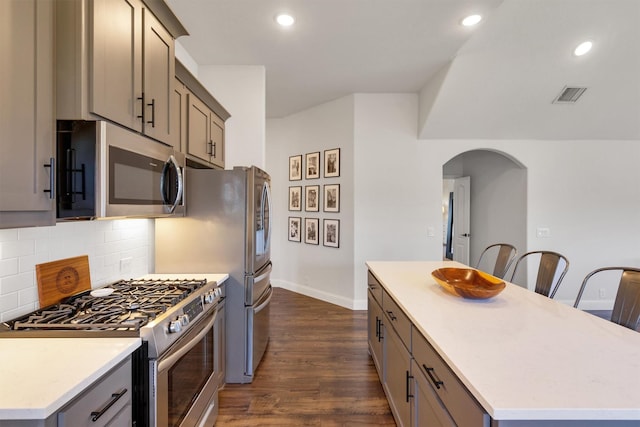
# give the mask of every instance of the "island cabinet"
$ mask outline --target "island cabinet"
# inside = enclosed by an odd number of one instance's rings
[[[368,299],[369,349],[396,422],[400,426],[431,427],[488,427],[490,422],[488,415],[412,323],[407,315],[388,292],[382,287],[373,274],[368,272]]]
[[[55,170],[54,157],[55,127],[54,116],[54,83],[53,62],[54,48],[53,39],[54,11],[52,2],[33,0],[2,0],[0,4],[0,54],[3,59],[0,69],[0,135],[0,228],[9,228],[55,224],[54,183]]]
[[[382,372],[383,350],[383,344],[384,338],[382,334],[384,317],[382,309],[382,288],[373,276],[369,272],[368,283],[368,341],[370,354],[378,372]]]
[[[118,427],[132,426],[132,368],[130,356],[88,388],[78,397],[63,408],[57,414],[57,427],[81,427],[86,426],[99,427],[103,426]]]
[[[176,130],[172,129],[171,104],[173,95],[175,54],[174,38],[187,32],[163,2],[152,2],[165,20],[161,22],[147,5],[140,0],[56,0],[56,26],[57,118],[67,120],[85,119],[92,120],[103,118],[114,122],[169,145]]]
[[[191,166],[196,167],[215,168],[224,169],[225,163],[225,121],[231,116],[207,90],[177,59],[175,65],[176,73],[175,86],[173,98],[173,116],[176,123],[173,127],[179,129],[173,140],[173,145],[184,153]]]

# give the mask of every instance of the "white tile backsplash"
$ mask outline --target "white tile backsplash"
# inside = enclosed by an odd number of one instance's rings
[[[103,286],[121,279],[127,279],[147,274],[153,270],[154,220],[136,219],[134,220],[107,220],[60,223],[55,226],[0,230],[0,321],[5,321],[37,309],[39,305],[35,269],[36,264],[87,254],[89,259],[92,288]],[[124,272],[120,272],[120,261],[124,258],[131,258],[130,269]]]

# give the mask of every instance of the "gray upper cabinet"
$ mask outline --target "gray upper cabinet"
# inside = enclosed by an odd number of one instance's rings
[[[184,153],[193,166],[224,169],[225,163],[225,121],[231,116],[222,106],[178,60],[175,64],[176,76],[172,103],[173,115],[172,120],[178,121],[176,116],[180,116],[181,120],[172,126],[180,130],[172,136],[172,144]]]
[[[67,120],[104,118],[168,144],[172,144],[174,130],[172,126],[172,103],[175,68],[175,55],[174,38],[187,33],[163,2],[152,2],[161,12],[161,16],[170,21],[166,28],[156,17],[151,9],[140,0],[56,0],[56,26],[57,118]]]
[[[52,2],[33,0],[2,0],[0,4],[0,54],[3,59],[0,69],[0,148],[0,228],[22,227],[41,225],[53,225],[55,221],[55,206],[52,193],[54,170],[52,163],[55,138],[53,64],[53,6]]]

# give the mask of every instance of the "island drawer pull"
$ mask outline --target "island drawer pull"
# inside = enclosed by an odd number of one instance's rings
[[[100,409],[96,411],[91,412],[91,417],[92,423],[96,421],[114,404],[128,391],[126,387],[119,392],[111,394],[111,400],[104,406]]]
[[[410,398],[415,397],[411,394],[410,393],[410,379],[413,379],[414,377],[410,375],[409,371],[406,371],[406,401],[407,403],[410,402]]]
[[[392,321],[395,321],[397,318],[393,313],[392,311],[388,310],[386,312],[389,316]]]
[[[428,367],[424,364],[422,364],[423,367],[433,384],[435,385],[436,389],[440,389],[444,384],[443,381],[437,380],[434,376],[432,372],[434,371],[434,368],[430,368]]]

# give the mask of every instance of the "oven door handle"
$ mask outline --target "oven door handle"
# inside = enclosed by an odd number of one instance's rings
[[[197,345],[197,344],[208,332],[213,326],[217,318],[219,310],[216,310],[211,319],[201,331],[193,338],[189,342],[182,346],[174,353],[164,359],[159,361],[157,370],[160,372],[164,371],[169,368],[179,359]]]

